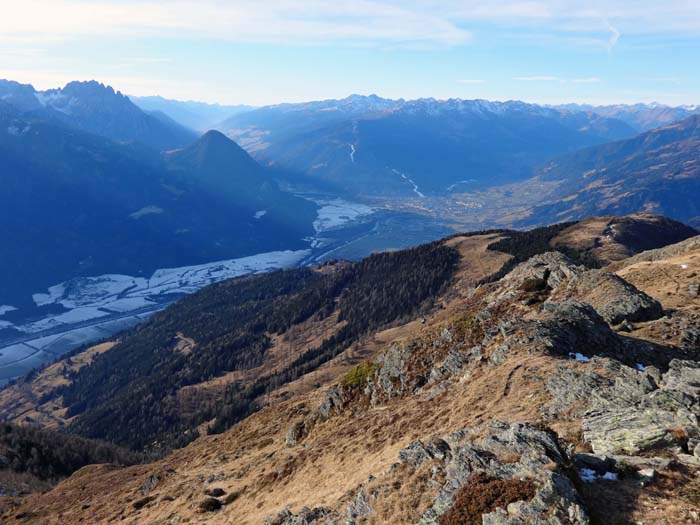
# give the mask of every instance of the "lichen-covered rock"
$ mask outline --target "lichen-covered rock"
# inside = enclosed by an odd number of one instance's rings
[[[141,495],[147,495],[159,484],[161,480],[159,475],[155,474],[147,477],[143,482],[140,488]]]
[[[591,270],[577,273],[560,287],[553,297],[563,297],[572,298],[591,305],[606,322],[615,325],[625,322],[637,322],[648,321],[660,318],[663,314],[663,309],[659,302],[650,297],[617,275],[604,270]]]
[[[297,445],[303,438],[306,434],[306,423],[304,420],[300,420],[293,423],[288,430],[285,437],[285,443],[287,447],[292,447]]]
[[[669,364],[669,370],[663,377],[663,389],[679,391],[692,397],[695,398],[696,402],[700,403],[700,362],[694,361],[673,359]]]
[[[665,448],[677,452],[687,451],[690,442],[700,438],[700,364],[693,361],[672,360],[659,386],[651,376],[643,372],[636,373],[623,365],[616,364],[614,384],[594,393],[590,412],[585,416],[583,426],[584,438],[597,454],[637,454],[645,450]]]
[[[606,359],[605,364],[605,374],[608,384],[590,392],[591,400],[590,406],[592,410],[600,410],[614,408],[626,408],[641,403],[646,395],[658,389],[658,386],[652,376],[645,372],[632,368],[612,359]]]
[[[559,252],[548,252],[533,257],[515,267],[512,271],[503,278],[502,283],[502,288],[506,290],[514,291],[522,288],[523,284],[528,281],[538,280],[543,282],[546,287],[552,290],[558,288],[561,283],[584,271],[584,267],[576,265],[567,257]]]
[[[370,515],[373,511],[371,504],[364,488],[358,492],[356,496],[348,507],[345,521],[346,525],[356,525],[358,518]]]
[[[345,406],[347,399],[342,389],[339,385],[333,385],[328,391],[323,401],[315,414],[319,419],[324,420],[328,419],[334,413],[340,410]]]
[[[575,369],[565,366],[559,366],[546,380],[546,388],[552,399],[542,409],[542,413],[549,417],[555,417],[560,414],[570,412],[573,416],[582,415],[588,411],[592,393],[611,385],[611,380],[588,369]]]
[[[294,514],[288,509],[279,512],[277,515],[269,517],[264,520],[264,525],[339,525],[340,522],[336,513],[330,509],[324,507],[312,508],[304,507],[298,514]]]
[[[592,412],[587,415],[583,424],[584,438],[589,443],[596,454],[627,454],[634,455],[646,450],[665,448],[676,448],[682,445],[683,440],[687,434],[697,428],[697,418],[687,410],[679,410],[674,412],[652,408],[632,407]]]
[[[432,462],[432,472],[443,472],[445,481],[432,505],[421,518],[422,525],[438,525],[441,516],[454,505],[460,490],[474,475],[481,475],[496,480],[529,480],[534,488],[532,498],[527,501],[512,502],[504,509],[491,509],[481,517],[484,523],[499,524],[534,523],[588,524],[588,517],[571,482],[564,473],[563,467],[569,461],[565,452],[560,449],[556,436],[526,424],[493,422],[482,426],[457,432],[441,439],[415,442],[400,452],[401,461],[415,469],[428,461]]]
[[[536,337],[541,340],[541,344],[553,352],[561,355],[580,354],[589,357],[595,355],[621,355],[622,343],[619,337],[590,305],[569,299],[561,302],[549,302],[545,303]]]

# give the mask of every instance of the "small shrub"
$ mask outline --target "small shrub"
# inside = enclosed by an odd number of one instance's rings
[[[199,505],[199,509],[203,512],[211,512],[219,510],[222,506],[222,502],[214,497],[209,497],[201,501]]]
[[[508,504],[522,500],[531,500],[535,494],[535,487],[532,482],[523,480],[507,480],[492,478],[484,474],[474,474],[459,491],[456,496],[452,507],[439,518],[439,525],[482,525],[482,515],[491,512],[497,508],[506,508]]]
[[[140,499],[132,503],[133,508],[137,510],[141,509],[149,503],[155,500],[157,498],[154,496],[147,496],[145,497]]]
[[[204,490],[205,495],[217,498],[225,495],[226,493],[227,492],[222,489],[217,487],[217,488],[206,489],[205,492]]]
[[[673,429],[669,429],[668,432],[670,436],[674,443],[678,445],[682,448],[684,452],[688,453],[688,446],[689,436],[686,430],[681,428],[675,428]]]
[[[240,491],[236,491],[227,495],[224,499],[224,504],[228,505],[234,502],[241,496],[241,492]]]
[[[345,387],[356,389],[363,387],[371,376],[376,372],[377,368],[375,364],[368,362],[364,362],[352,368],[345,376],[342,381],[342,385]]]

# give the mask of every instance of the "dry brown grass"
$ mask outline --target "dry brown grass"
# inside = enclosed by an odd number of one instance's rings
[[[672,525],[698,523],[700,508],[700,485],[695,474],[684,468],[680,467],[657,472],[655,479],[650,485],[642,486],[633,472],[615,481],[600,480],[593,483],[579,483],[578,489],[591,516],[592,525],[628,525],[634,523],[645,523],[657,525]]]
[[[120,469],[88,468],[69,478],[47,494],[29,496],[21,507],[7,516],[30,512],[36,517],[18,519],[17,523],[105,523],[111,520],[127,524],[179,522],[248,525],[257,524],[287,506],[297,513],[303,506],[340,509],[363,487],[374,492],[373,514],[363,519],[365,524],[414,524],[430,505],[444,480],[433,479],[430,462],[416,470],[404,465],[395,466],[399,451],[414,440],[440,436],[494,419],[535,423],[541,420],[541,408],[550,402],[545,379],[563,363],[538,348],[513,346],[502,365],[484,363],[477,365],[442,393],[431,398],[421,394],[390,400],[377,407],[355,407],[316,425],[301,445],[289,448],[284,445],[287,428],[321,404],[327,389],[352,367],[394,342],[428,336],[456,319],[468,318],[468,311],[487,287],[474,292],[474,283],[493,267],[499,267],[509,256],[487,253],[485,247],[493,238],[453,238],[464,257],[488,258],[489,264],[475,271],[473,262],[461,269],[454,287],[440,301],[442,307],[427,317],[371,335],[315,371],[266,397],[267,407],[218,436],[203,436],[187,447],[151,465]],[[599,506],[606,497],[621,507],[623,515],[647,523],[685,523],[691,506],[682,496],[679,486],[690,481],[690,474],[665,472],[650,489],[640,492],[633,478],[620,480],[613,488],[590,486],[589,504]],[[275,340],[266,371],[338,328],[333,318],[325,324],[305,325]],[[199,514],[196,508],[210,484],[237,496],[234,503],[215,513]],[[151,493],[157,498],[138,510],[132,504],[145,496],[139,491],[144,479],[155,471],[168,473]],[[486,483],[494,498],[464,497],[465,505],[481,510],[508,503],[497,495],[496,485]],[[581,421],[565,414],[550,426],[575,440]],[[527,496],[525,487],[503,487],[506,494]],[[220,383],[213,382],[204,386],[214,392]],[[668,507],[668,517],[661,511]]]

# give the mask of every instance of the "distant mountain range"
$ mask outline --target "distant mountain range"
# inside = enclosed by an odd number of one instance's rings
[[[181,101],[168,99],[158,96],[148,96],[144,97],[128,96],[134,103],[146,112],[165,115],[182,125],[195,130],[204,131],[215,128],[220,123],[236,114],[247,111],[252,110],[253,106],[241,105],[228,105],[210,104],[193,101]]]
[[[160,147],[177,144],[191,133],[176,134],[158,120],[144,113],[119,93],[93,82],[37,94],[31,87],[13,85],[0,102],[0,160],[3,188],[0,194],[0,246],[12,257],[0,257],[0,286],[3,304],[18,304],[29,299],[30,294],[75,276],[114,273],[143,276],[153,270],[228,259],[267,251],[308,247],[302,238],[313,233],[316,205],[280,190],[270,175],[236,144],[218,132],[210,132],[183,148],[160,153]],[[65,107],[71,108],[64,119],[56,114]],[[113,140],[119,134],[123,140]]]
[[[681,106],[673,107],[660,104],[609,105],[605,106],[599,106],[575,104],[568,104],[555,107],[571,111],[593,112],[604,117],[617,119],[626,123],[639,132],[644,132],[656,128],[665,126],[686,118],[692,115],[700,113],[700,106]]]
[[[0,99],[12,105],[20,111],[33,117],[64,124],[73,128],[95,134],[119,142],[136,142],[160,150],[171,149],[183,146],[196,139],[197,134],[172,120],[145,113],[121,93],[94,81],[84,82],[71,82],[63,88],[37,92],[32,86],[0,79]]]
[[[539,179],[561,183],[548,203],[537,208],[527,222],[547,222],[572,219],[598,214],[622,214],[640,210],[663,214],[698,225],[700,210],[700,115],[694,115],[682,121],[644,133],[633,138],[584,149],[575,153],[561,157],[545,165],[538,174]]]
[[[584,147],[633,136],[636,130],[622,121],[587,112],[550,108],[519,102],[503,102],[422,99],[413,101],[383,99],[373,95],[368,97],[353,95],[345,99],[265,107],[232,116],[218,127],[243,146],[260,162],[287,170],[293,180],[315,180],[333,184],[340,190],[358,194],[425,194],[496,185],[524,179],[532,175],[533,167],[556,156]]]

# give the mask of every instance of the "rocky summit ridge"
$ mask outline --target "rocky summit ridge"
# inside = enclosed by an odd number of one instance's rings
[[[692,291],[700,273],[700,237],[628,257],[601,268],[584,267],[562,252],[546,251],[517,264],[499,280],[475,279],[468,263],[477,252],[485,262],[498,233],[445,240],[460,251],[461,264],[451,284],[430,312],[369,336],[353,347],[360,362],[347,352],[268,397],[265,407],[221,434],[205,436],[157,461],[129,467],[102,465],[83,468],[48,492],[16,499],[2,518],[15,523],[119,523],[146,524],[207,523],[294,525],[422,524],[427,525],[613,524],[634,522],[664,524],[700,522],[700,300]]]

